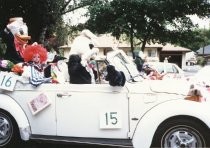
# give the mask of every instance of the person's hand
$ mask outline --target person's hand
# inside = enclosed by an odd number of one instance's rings
[[[92,51],[96,54],[100,53],[99,52],[99,49],[97,48],[93,48]]]

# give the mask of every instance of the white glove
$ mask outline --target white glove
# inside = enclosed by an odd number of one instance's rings
[[[95,54],[98,54],[99,53],[99,49],[94,47],[92,50]]]

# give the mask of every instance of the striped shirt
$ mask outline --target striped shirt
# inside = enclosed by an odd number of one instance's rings
[[[37,66],[32,64],[31,66],[30,64],[31,70],[31,76],[29,78],[29,83],[32,84],[32,85],[37,87],[38,86],[43,83],[50,82],[51,80],[51,78],[46,78],[45,79],[43,70],[37,69]]]

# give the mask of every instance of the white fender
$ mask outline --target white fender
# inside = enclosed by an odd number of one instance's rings
[[[150,147],[152,140],[153,137],[157,128],[162,122],[168,118],[179,115],[183,115],[190,116],[200,119],[203,122],[209,127],[210,127],[210,104],[205,102],[202,103],[198,102],[183,100],[175,100],[173,101],[169,101],[159,105],[155,107],[146,113],[139,122],[133,136],[133,142],[134,148],[146,148]]]
[[[17,123],[20,131],[20,135],[22,140],[29,140],[30,134],[31,133],[29,123],[25,113],[24,112],[17,102],[10,97],[6,95],[0,94],[0,109],[2,109],[8,112],[13,116]]]

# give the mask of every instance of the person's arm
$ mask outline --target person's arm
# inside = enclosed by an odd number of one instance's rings
[[[157,78],[158,80],[162,80],[163,78],[167,73],[163,73],[161,74],[157,72]]]

